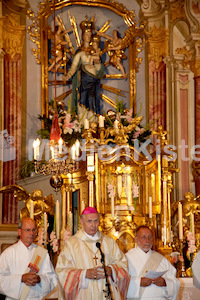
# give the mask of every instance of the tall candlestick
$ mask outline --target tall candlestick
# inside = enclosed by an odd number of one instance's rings
[[[73,217],[71,210],[68,215],[69,220],[68,218],[69,221],[68,222],[70,228],[73,229],[73,221],[72,217]]]
[[[112,196],[111,199],[111,215],[113,219],[114,217],[114,196]]]
[[[51,148],[51,158],[54,159],[54,149],[51,145],[50,150]]]
[[[82,213],[85,208],[85,203],[82,199],[80,207],[80,212]]]
[[[71,148],[71,156],[73,160],[75,160],[76,154],[76,147],[74,144]]]
[[[39,159],[39,151],[40,141],[38,137],[36,140],[36,159]]]
[[[80,144],[79,140],[76,140],[75,145],[75,149],[76,157],[79,157],[80,151]]]
[[[59,154],[62,154],[62,148],[63,140],[60,138],[58,142],[59,146]]]
[[[64,187],[62,197],[62,232],[64,232],[66,225],[66,214],[67,210],[66,195],[66,191]]]
[[[182,213],[182,205],[179,201],[178,208],[178,213],[179,227],[179,239],[182,240],[183,240],[183,228]]]
[[[34,219],[34,204],[33,200],[30,200],[30,218],[33,219]]]
[[[47,243],[47,221],[48,223],[47,217],[47,213],[45,212],[43,216],[44,216],[44,240],[45,246]]]
[[[190,216],[191,220],[191,231],[193,235],[194,236],[195,236],[195,232],[194,219],[194,215],[192,212]]]
[[[89,120],[85,119],[84,122],[84,129],[89,129]]]
[[[38,159],[37,158],[37,154],[36,145],[36,141],[35,139],[33,143],[34,153],[34,160]]]
[[[151,220],[152,216],[152,197],[149,197],[149,217]]]
[[[56,204],[56,236],[58,240],[60,237],[60,203],[57,199]]]
[[[102,128],[104,127],[104,118],[101,114],[99,117],[99,127]]]
[[[94,154],[90,154],[88,155],[87,156],[87,171],[93,172],[95,170],[94,161]]]
[[[130,206],[132,203],[132,189],[131,191],[132,181],[131,176],[128,174],[126,174],[126,180],[127,178],[126,183],[127,199],[127,204]]]

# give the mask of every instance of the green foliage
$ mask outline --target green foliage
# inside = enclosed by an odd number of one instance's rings
[[[20,168],[19,175],[21,179],[24,179],[31,176],[31,173],[34,172],[34,161],[29,161],[28,159],[24,158],[23,157],[21,163]]]

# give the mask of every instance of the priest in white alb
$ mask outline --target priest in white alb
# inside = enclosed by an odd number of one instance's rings
[[[198,251],[198,253],[196,255],[192,264],[193,278],[193,284],[196,288],[200,289],[200,251]]]
[[[161,300],[165,299],[172,300],[176,300],[177,298],[180,285],[178,280],[176,277],[176,270],[168,260],[164,256],[157,252],[151,249],[153,245],[153,234],[151,230],[146,226],[140,226],[136,231],[135,241],[137,245],[126,253],[126,256],[128,260],[128,266],[129,274],[131,277],[128,291],[127,295],[127,299],[131,300],[135,299],[150,300]],[[150,275],[146,273],[151,270]]]
[[[52,264],[47,250],[33,243],[35,239],[37,231],[35,221],[30,218],[24,218],[19,222],[18,233],[20,240],[16,243],[4,250],[0,257],[0,293],[6,295],[6,299],[18,299],[22,300],[37,299],[41,299],[53,290],[57,285],[57,277]]]
[[[80,299],[95,300],[111,299],[115,300],[126,299],[126,295],[129,281],[129,276],[127,272],[127,260],[125,256],[119,248],[116,242],[109,236],[105,235],[99,231],[99,221],[100,217],[96,208],[88,207],[82,212],[81,219],[82,230],[80,230],[73,236],[67,240],[58,258],[56,269],[59,285],[59,299],[71,299],[76,300]]]

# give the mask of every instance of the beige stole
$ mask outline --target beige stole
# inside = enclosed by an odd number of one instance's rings
[[[154,271],[156,271],[161,262],[163,258],[163,257],[160,253],[156,252],[152,252],[151,256],[149,258],[146,263],[143,267],[138,277],[143,278],[141,277],[145,277],[146,273],[151,270]],[[146,287],[141,287],[140,290],[140,298],[141,298],[144,292],[145,288]]]
[[[38,273],[40,269],[48,251],[44,248],[39,246],[38,245],[35,249],[34,253],[28,266],[24,273],[34,272]],[[20,299],[21,300],[25,300],[31,288],[31,286],[29,286],[24,283],[23,284]]]

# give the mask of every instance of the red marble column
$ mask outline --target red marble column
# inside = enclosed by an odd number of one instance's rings
[[[22,59],[20,54],[16,54],[12,60],[10,55],[6,54],[4,58],[5,63],[4,72],[5,76],[4,80],[5,84],[4,111],[4,128],[5,132],[4,136],[4,140],[5,148],[4,146],[3,179],[3,186],[15,184],[19,178],[19,174],[21,159],[21,121],[22,115],[21,111],[22,85]],[[17,223],[18,219],[17,211],[18,209],[18,202],[16,198],[11,194],[3,195],[3,201],[2,222],[5,224],[13,224]]]

